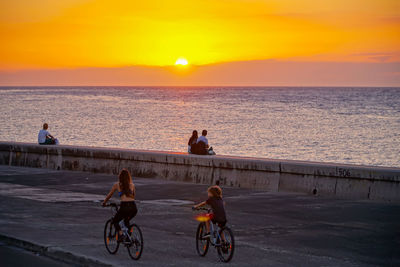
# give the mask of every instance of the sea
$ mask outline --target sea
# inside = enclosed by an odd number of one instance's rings
[[[165,151],[186,152],[188,140],[193,130],[207,130],[209,143],[218,155],[230,155],[250,157],[354,164],[396,167],[400,167],[400,88],[321,87],[0,87],[0,141],[37,142],[37,134],[44,122],[48,123],[50,133],[59,139],[60,144],[100,147],[110,147]]]

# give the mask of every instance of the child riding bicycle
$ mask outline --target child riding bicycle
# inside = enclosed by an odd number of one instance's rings
[[[207,192],[208,194],[208,199],[205,201],[193,206],[193,209],[197,209],[203,206],[208,205],[211,207],[212,211],[211,220],[213,223],[217,223],[220,228],[223,228],[226,224],[227,223],[226,216],[223,199],[222,198],[222,190],[219,186],[215,185],[208,188]],[[207,232],[204,237],[205,238],[209,238],[210,234],[210,222],[206,220],[206,226]]]

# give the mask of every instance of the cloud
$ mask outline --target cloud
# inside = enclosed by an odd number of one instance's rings
[[[400,24],[400,16],[392,16],[388,17],[385,17],[381,18],[382,21],[388,23],[396,24]]]
[[[393,57],[389,55],[379,55],[381,56],[377,56],[367,57],[370,59],[374,61],[383,62],[385,62],[391,59]]]
[[[355,53],[350,55],[352,57],[354,57],[360,59],[369,59],[369,61],[379,62],[398,61],[396,60],[400,59],[400,52],[396,51],[398,52],[389,52],[385,53],[379,52],[359,53]]]

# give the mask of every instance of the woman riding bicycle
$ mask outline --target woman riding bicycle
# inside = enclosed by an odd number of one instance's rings
[[[137,208],[135,202],[135,187],[132,181],[131,175],[127,169],[122,169],[119,175],[119,182],[115,183],[112,187],[109,193],[106,197],[102,204],[105,206],[108,200],[111,198],[115,191],[119,191],[120,203],[121,203],[120,208],[114,217],[112,223],[114,224],[115,228],[118,232],[121,238],[123,234],[120,227],[119,222],[124,219],[125,226],[129,229],[129,222],[137,213]],[[123,240],[120,238],[118,238],[118,240]]]

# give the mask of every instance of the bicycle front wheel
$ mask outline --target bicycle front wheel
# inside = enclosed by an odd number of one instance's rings
[[[129,236],[130,242],[127,246],[128,253],[130,257],[134,260],[138,260],[141,257],[143,249],[143,245],[144,241],[143,240],[143,236],[141,230],[138,225],[134,224],[132,224],[129,229]]]
[[[111,219],[107,221],[104,228],[104,240],[107,251],[111,254],[115,254],[118,250],[119,246],[119,243],[117,239],[117,231],[112,223],[112,221]]]
[[[228,227],[224,227],[224,228],[220,230],[220,238],[217,243],[218,243],[217,249],[219,257],[222,262],[228,262],[232,259],[234,252],[235,247],[235,243],[233,234],[232,230]]]
[[[198,226],[196,234],[196,249],[199,256],[203,257],[207,254],[209,247],[209,242],[210,244],[209,238],[205,238],[204,235],[205,235],[207,231],[206,228],[206,224],[203,222],[198,225]]]

